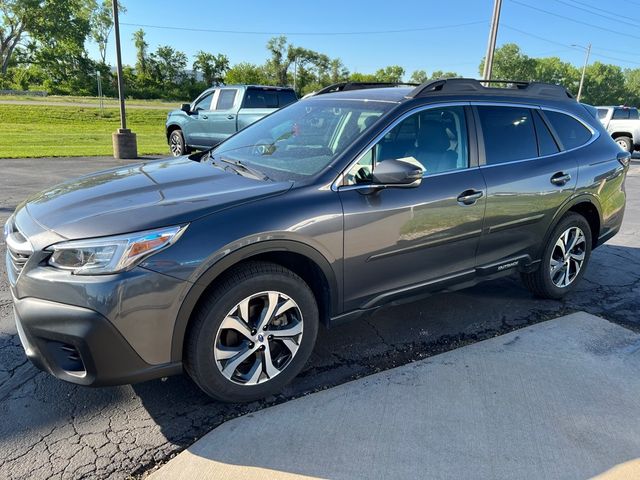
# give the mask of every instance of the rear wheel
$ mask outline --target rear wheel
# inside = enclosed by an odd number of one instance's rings
[[[584,273],[590,258],[592,242],[592,235],[589,224],[584,217],[576,213],[569,213],[558,224],[553,231],[545,248],[540,266],[536,271],[528,273],[522,273],[523,282],[534,294],[540,297],[557,299],[561,298],[575,288]]]
[[[170,149],[172,155],[178,157],[189,153],[189,149],[186,144],[181,129],[175,129],[170,133],[168,142]]]
[[[615,140],[616,142],[622,149],[631,153],[633,153],[634,148],[633,147],[633,142],[631,138],[623,136],[619,137],[618,136]]]
[[[202,390],[215,399],[232,402],[252,401],[279,391],[299,373],[308,359],[314,347],[318,326],[318,310],[314,295],[302,279],[289,270],[279,265],[265,262],[249,262],[230,272],[212,292],[197,312],[187,338],[185,366],[191,377]]]

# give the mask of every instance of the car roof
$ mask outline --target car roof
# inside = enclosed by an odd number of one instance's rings
[[[309,97],[313,99],[352,99],[357,100],[384,101],[398,103],[402,102],[412,90],[412,88],[402,87],[385,87],[381,88],[368,88],[364,89],[343,91],[327,93],[317,96]]]
[[[399,86],[374,88],[368,85],[358,89],[352,89],[335,92],[319,92],[311,98],[331,98],[352,99],[376,101],[389,101],[398,103],[418,98],[426,99],[477,100],[514,100],[566,102],[576,103],[574,97],[563,87],[559,85],[536,82],[531,82],[496,80],[487,81],[464,78],[454,78],[452,79],[440,79],[426,82],[413,88]]]

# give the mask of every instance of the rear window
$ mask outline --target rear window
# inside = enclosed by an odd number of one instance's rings
[[[544,113],[552,127],[556,133],[565,150],[572,149],[583,145],[591,139],[592,135],[591,131],[585,127],[582,123],[570,116],[562,113],[551,111],[545,111]]]
[[[525,108],[509,107],[479,106],[478,110],[484,138],[486,159],[486,164],[490,165],[519,160],[538,157],[538,149],[531,111]]]
[[[243,106],[245,108],[281,108],[294,102],[297,100],[293,91],[287,90],[282,91],[270,90],[249,89],[246,94]]]
[[[297,101],[297,97],[293,91],[282,91],[278,92],[279,103],[279,107],[283,107]]]
[[[612,118],[615,119],[629,119],[630,117],[630,109],[616,108],[614,111]]]

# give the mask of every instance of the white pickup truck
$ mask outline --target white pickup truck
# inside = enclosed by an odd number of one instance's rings
[[[630,152],[640,149],[640,116],[637,108],[620,106],[598,106],[597,109],[598,118],[612,137],[620,146],[623,149]]]

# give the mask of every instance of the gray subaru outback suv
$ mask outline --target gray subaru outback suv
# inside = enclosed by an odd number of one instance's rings
[[[316,95],[278,111],[229,138],[210,152],[107,170],[52,187],[24,201],[6,223],[7,264],[17,326],[26,354],[37,366],[66,381],[93,386],[136,382],[186,371],[207,394],[226,401],[249,401],[279,390],[300,372],[314,347],[318,328],[366,314],[381,306],[518,272],[535,295],[558,299],[572,290],[584,274],[592,251],[620,229],[625,206],[625,179],[630,157],[617,146],[598,121],[561,86],[513,82],[498,88],[467,79],[433,81],[414,88],[373,88]]]

